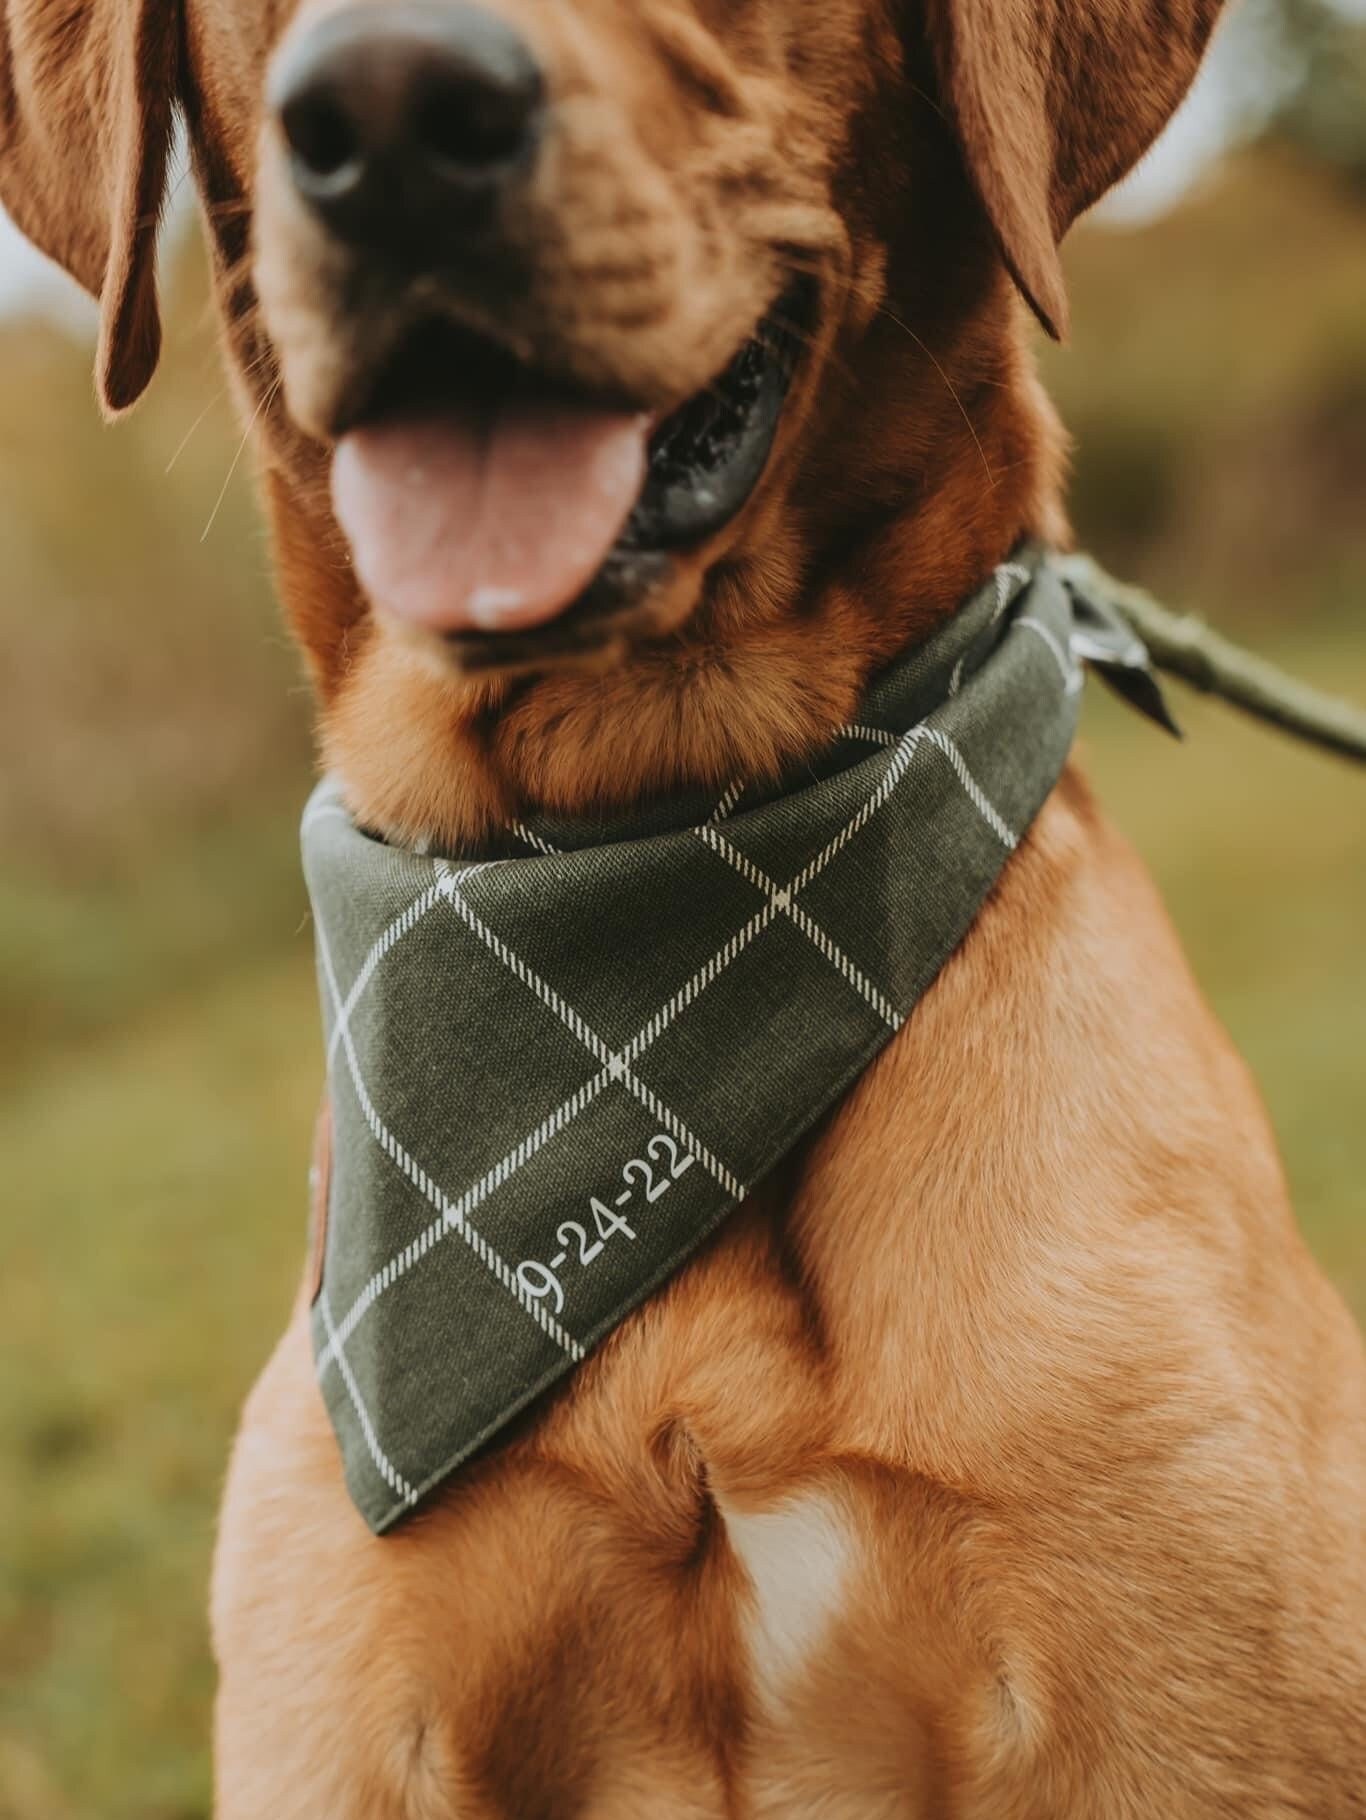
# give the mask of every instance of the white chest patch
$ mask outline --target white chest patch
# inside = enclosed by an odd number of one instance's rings
[[[775,1698],[817,1649],[841,1606],[856,1555],[848,1519],[833,1498],[819,1493],[793,1497],[764,1512],[743,1512],[725,1500],[717,1500],[731,1545],[749,1575],[753,1591],[753,1606],[748,1629],[753,1666],[761,1688]]]

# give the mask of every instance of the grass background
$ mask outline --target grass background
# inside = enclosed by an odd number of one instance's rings
[[[0,328],[0,906],[0,1138],[4,1207],[0,1346],[0,1820],[199,1820],[208,1810],[205,1584],[216,1498],[238,1405],[284,1319],[303,1251],[306,1152],[321,1074],[309,946],[294,834],[309,769],[305,704],[269,598],[262,538],[240,472],[201,542],[237,442],[215,373],[196,258],[176,260],[167,365],[143,412],[115,433],[100,429],[89,404],[88,351],[41,321]],[[1361,190],[1291,153],[1261,149],[1239,158],[1176,215],[1140,232],[1083,231],[1070,254],[1077,323],[1073,348],[1047,357],[1048,378],[1078,439],[1077,516],[1099,556],[1331,688],[1366,699],[1366,211]],[[1190,738],[1177,747],[1091,687],[1086,724],[1088,763],[1105,801],[1152,862],[1206,989],[1263,1081],[1309,1239],[1360,1315],[1366,1316],[1362,1011],[1366,1001],[1366,796],[1360,776],[1172,689]]]

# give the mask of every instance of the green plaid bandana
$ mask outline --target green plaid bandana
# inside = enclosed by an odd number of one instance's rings
[[[357,827],[326,780],[303,817],[304,860],[315,914],[334,1137],[320,1286],[312,1316],[317,1370],[355,1503],[376,1532],[390,1527],[662,1285],[893,1037],[953,952],[1062,771],[1076,728],[1082,657],[1118,674],[1129,693],[1153,690],[1142,648],[1103,603],[1082,598],[1055,558],[1032,548],[1001,568],[948,625],[874,681],[854,723],[832,730],[828,750],[769,791],[733,787],[720,800],[668,801],[623,823],[519,823],[481,851],[438,857],[395,849]]]

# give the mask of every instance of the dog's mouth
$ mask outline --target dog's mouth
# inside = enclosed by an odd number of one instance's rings
[[[350,545],[360,581],[378,613],[447,641],[469,667],[517,664],[610,640],[670,571],[672,557],[702,545],[729,525],[752,496],[766,468],[798,362],[805,298],[789,297],[746,339],[720,377],[664,417],[595,399],[557,385],[492,341],[440,320],[415,329],[349,409],[333,457],[332,488],[336,517]]]

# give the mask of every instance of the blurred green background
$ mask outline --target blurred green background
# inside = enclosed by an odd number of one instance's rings
[[[309,942],[294,836],[310,765],[306,696],[278,623],[238,432],[220,383],[198,252],[182,234],[165,262],[170,344],[163,373],[135,419],[106,431],[91,406],[88,341],[65,305],[0,317],[0,1137],[4,1190],[0,1392],[0,1820],[196,1820],[208,1812],[205,1584],[215,1502],[239,1402],[283,1322],[302,1257],[306,1150],[321,1077]],[[1077,324],[1071,349],[1045,353],[1048,378],[1077,440],[1076,517],[1101,559],[1330,687],[1366,700],[1366,24],[1322,0],[1260,0],[1222,46],[1215,74],[1143,183],[1069,248]],[[1359,1314],[1366,1314],[1366,1031],[1366,786],[1361,777],[1173,689],[1189,740],[1178,748],[1091,691],[1087,735],[1092,775],[1160,879],[1205,987],[1263,1081],[1309,1239]]]

